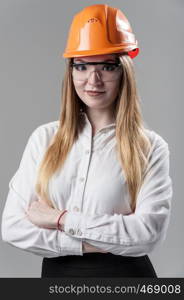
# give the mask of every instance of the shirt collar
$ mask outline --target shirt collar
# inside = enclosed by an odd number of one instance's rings
[[[116,126],[116,124],[117,123],[113,122],[109,124],[100,129],[99,131],[104,131],[105,129],[105,131]],[[84,112],[81,113],[81,114],[84,118],[85,124],[89,127],[91,128],[91,124],[86,113]]]
[[[81,137],[80,141],[83,144],[84,148],[89,147],[91,147],[93,153],[95,151],[102,151],[107,144],[110,145],[115,142],[115,130],[116,124],[115,122],[107,125],[102,128],[93,136],[92,135],[92,127],[87,115],[85,112],[81,112],[80,115],[81,120],[80,125],[81,123],[80,130],[80,137]]]

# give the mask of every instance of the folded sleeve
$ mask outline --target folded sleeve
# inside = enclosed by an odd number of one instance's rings
[[[63,232],[53,229],[47,229],[39,227],[30,222],[26,216],[25,212],[27,209],[29,204],[34,200],[39,200],[35,191],[36,175],[38,168],[38,163],[43,155],[44,153],[43,146],[48,139],[48,132],[45,132],[44,128],[38,127],[31,135],[28,140],[27,144],[23,153],[19,168],[9,182],[9,190],[2,216],[1,232],[3,241],[21,249],[43,257],[53,257],[69,255],[83,255],[82,250],[82,241]]]
[[[99,248],[105,251],[110,252],[116,255],[133,256],[141,256],[149,253],[158,245],[165,240],[166,235],[169,223],[171,208],[171,201],[173,192],[172,185],[172,181],[169,175],[169,150],[168,145],[162,138],[161,141],[152,149],[145,175],[145,179],[138,194],[135,212],[129,215],[117,214],[85,214],[82,212],[77,212],[69,211],[66,216],[64,230],[69,236],[73,236],[79,239],[82,239],[91,245]]]

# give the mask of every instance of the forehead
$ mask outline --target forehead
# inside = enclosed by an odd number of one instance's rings
[[[75,57],[74,60],[76,62],[93,62],[108,61],[115,61],[116,57],[116,55],[114,54],[107,54],[103,55],[97,55],[91,56]]]

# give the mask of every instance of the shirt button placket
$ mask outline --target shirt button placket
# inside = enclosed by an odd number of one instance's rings
[[[82,164],[79,174],[80,172],[80,176],[81,175],[78,180],[79,180],[79,183],[77,187],[78,191],[77,193],[78,197],[79,204],[73,207],[73,210],[76,211],[82,211],[83,198],[85,186],[86,179],[88,174],[88,170],[90,162],[90,150],[89,148],[85,150],[84,151],[83,153],[85,154],[82,160]]]

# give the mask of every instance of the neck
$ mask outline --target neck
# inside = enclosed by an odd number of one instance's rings
[[[108,108],[109,109],[99,109],[87,108],[86,111],[86,113],[94,131],[96,131],[103,127],[115,122],[115,117],[114,112],[113,110]]]

